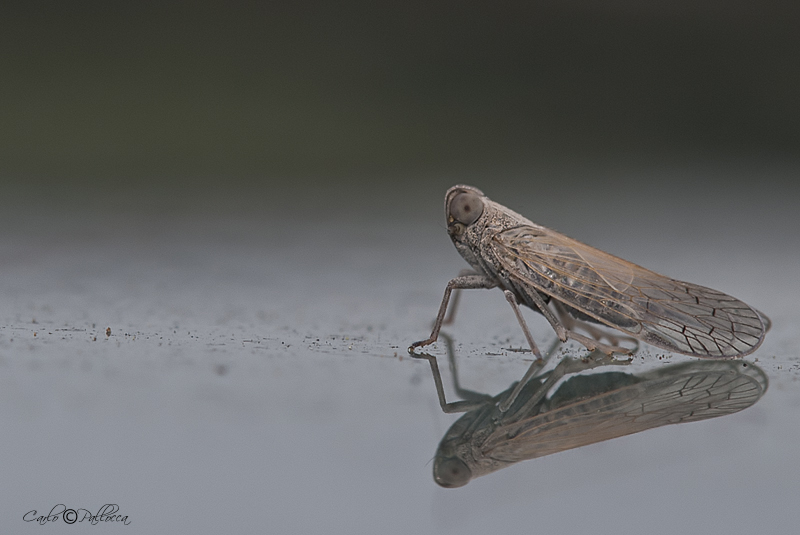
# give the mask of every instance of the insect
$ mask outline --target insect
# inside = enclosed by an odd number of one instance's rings
[[[618,346],[617,338],[598,329],[592,323],[613,328],[627,336],[673,352],[705,358],[732,358],[747,355],[759,347],[769,326],[766,316],[739,300],[724,293],[691,283],[674,280],[587,245],[535,223],[491,200],[475,187],[458,185],[448,189],[445,198],[445,212],[448,232],[456,248],[474,270],[448,281],[430,338],[411,344],[408,352],[437,340],[453,290],[501,288],[514,312],[532,351],[541,362],[541,354],[520,312],[519,305],[524,305],[543,314],[561,341],[575,340],[591,351],[596,349],[606,354],[630,354],[632,350]],[[575,332],[576,327],[586,331],[589,336]],[[605,337],[609,344],[599,341]]]
[[[500,412],[497,404],[485,402],[464,415],[452,425],[441,441],[433,463],[434,480],[441,486],[449,488],[463,486],[472,479],[502,469],[518,462],[627,435],[670,424],[704,420],[738,412],[756,403],[767,390],[768,380],[763,371],[756,366],[745,362],[719,361],[690,361],[636,374],[609,372],[580,375],[581,371],[595,366],[596,362],[565,357],[552,371],[531,379],[507,413]],[[500,400],[504,393],[491,400]]]

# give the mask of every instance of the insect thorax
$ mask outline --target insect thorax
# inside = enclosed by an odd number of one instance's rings
[[[504,277],[500,276],[501,265],[492,252],[490,244],[492,237],[504,230],[524,224],[532,224],[530,221],[502,206],[485,198],[484,214],[473,224],[466,228],[463,234],[458,237],[452,236],[453,243],[459,253],[476,271],[500,282]]]

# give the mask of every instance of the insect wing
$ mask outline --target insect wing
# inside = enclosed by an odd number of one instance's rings
[[[501,231],[492,237],[492,250],[512,277],[612,327],[651,344],[670,350],[701,357],[733,357],[749,354],[761,344],[765,333],[764,325],[758,312],[739,300],[721,292],[689,283],[673,280],[545,228],[524,225]]]
[[[719,370],[687,371],[661,378],[646,380],[586,399],[574,401],[527,418],[516,420],[510,425],[499,425],[481,446],[483,455],[499,462],[510,463],[530,459],[639,432],[664,425],[709,419],[734,413],[751,406],[759,400],[767,388],[766,378],[760,370],[742,373],[729,366]]]

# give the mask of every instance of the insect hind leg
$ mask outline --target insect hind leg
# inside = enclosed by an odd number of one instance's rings
[[[589,316],[582,318],[577,315],[585,316],[579,311],[574,309],[570,309],[556,300],[551,300],[552,303],[559,320],[566,330],[576,335],[575,329],[579,328],[587,333],[590,338],[598,342],[604,339],[612,346],[620,346],[621,341],[630,343],[634,346],[628,351],[634,352],[638,350],[639,345],[639,341],[631,336],[623,335],[618,335],[604,330],[592,324],[595,320]]]
[[[596,339],[591,338],[580,334],[570,328],[576,326],[574,318],[570,318],[566,321],[567,325],[566,327],[562,318],[556,316],[536,290],[525,292],[525,296],[540,310],[555,331],[559,339],[564,342],[570,339],[580,343],[590,351],[598,350],[607,355],[618,354],[624,354],[631,355],[634,350],[616,345],[612,341],[612,345],[605,344]],[[563,317],[565,314],[563,310],[559,315]],[[556,305],[556,310],[559,310],[558,305]]]

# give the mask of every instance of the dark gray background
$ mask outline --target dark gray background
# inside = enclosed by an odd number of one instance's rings
[[[625,0],[597,3],[572,0],[564,2],[500,2],[478,6],[455,2],[304,2],[301,7],[291,2],[139,2],[125,7],[99,2],[8,2],[0,26],[2,120],[0,154],[5,174],[18,177],[63,177],[102,185],[121,177],[144,185],[180,179],[217,183],[221,178],[265,184],[291,175],[387,177],[399,172],[423,175],[477,168],[487,171],[539,162],[598,161],[664,158],[797,157],[800,111],[796,96],[800,77],[800,38],[795,30],[800,10],[794,3],[766,1],[640,3]]]
[[[671,2],[668,6],[571,1],[465,6],[457,2],[168,4],[10,3],[0,21],[0,321],[1,526],[76,532],[113,528],[24,524],[23,514],[61,504],[92,509],[114,502],[133,520],[129,532],[481,532],[510,530],[612,533],[745,532],[791,533],[797,524],[798,358],[799,189],[800,73],[797,7],[776,3]],[[440,413],[426,362],[407,358],[406,345],[427,335],[446,282],[464,266],[444,232],[442,200],[448,186],[468,182],[533,220],[667,275],[727,291],[768,314],[775,324],[761,349],[751,356],[771,377],[766,398],[743,413],[707,422],[669,427],[521,464],[452,491],[436,488],[429,471],[436,444],[455,418]],[[525,342],[500,292],[466,294],[454,334],[467,386],[495,394],[522,375],[526,356],[506,350]],[[535,337],[546,345],[554,335],[541,318],[528,314]]]

